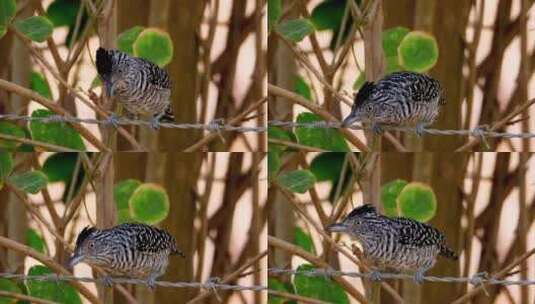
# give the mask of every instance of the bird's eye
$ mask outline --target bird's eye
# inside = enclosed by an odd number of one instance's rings
[[[94,242],[90,242],[89,245],[90,248],[94,248],[94,244],[95,246]]]
[[[366,111],[371,112],[373,110],[373,106],[370,104],[369,103],[366,107]]]

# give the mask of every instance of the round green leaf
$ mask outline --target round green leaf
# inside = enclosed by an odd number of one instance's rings
[[[117,46],[119,50],[128,54],[132,56],[134,55],[133,46],[134,43],[140,34],[144,29],[144,27],[142,26],[135,26],[118,35],[117,40]]]
[[[277,182],[282,186],[292,192],[304,193],[310,188],[311,188],[316,181],[314,175],[310,171],[306,170],[293,170],[295,171],[286,172],[282,174],[277,177]]]
[[[52,99],[50,88],[46,80],[42,74],[38,72],[32,71],[30,75],[30,89],[42,96],[49,99]]]
[[[439,52],[437,42],[433,36],[424,32],[415,31],[406,35],[402,40],[398,48],[398,55],[401,66],[406,70],[421,73],[429,70],[437,63]]]
[[[436,213],[437,205],[435,194],[431,187],[426,184],[415,182],[406,185],[399,194],[396,201],[400,216],[411,218],[422,222],[426,222],[433,218]]]
[[[30,247],[39,252],[44,254],[45,252],[45,243],[42,237],[33,229],[27,229],[26,232],[26,244]]]
[[[277,152],[269,151],[267,156],[268,158],[268,177],[270,181],[277,173],[280,167],[281,163],[279,152]]]
[[[401,27],[396,27],[385,30],[382,34],[382,44],[384,52],[385,57],[390,57],[397,56],[398,52],[398,48],[402,40],[410,31],[409,29],[399,26]]]
[[[129,207],[131,218],[137,221],[151,225],[157,224],[165,219],[169,212],[169,198],[164,188],[156,184],[142,184],[133,193],[129,200]]]
[[[32,138],[38,141],[41,141],[78,150],[85,150],[85,146],[79,134],[69,125],[63,122],[43,122],[36,120],[32,120],[29,124],[30,133]],[[39,109],[32,112],[32,117],[48,117],[55,114],[49,110]]]
[[[41,42],[45,41],[49,37],[50,37],[53,31],[53,26],[52,22],[45,17],[41,16],[34,16],[21,20],[15,21],[14,26],[15,28],[32,41]]]
[[[317,30],[334,30],[338,29],[341,25],[347,1],[331,0],[323,1],[314,8],[311,14],[311,20]]]
[[[31,171],[9,176],[8,179],[8,183],[20,190],[29,193],[34,194],[38,193],[41,189],[45,187],[48,181],[47,177],[42,171],[34,170],[36,171]]]
[[[337,129],[329,128],[296,127],[295,132],[298,142],[304,145],[315,147],[326,150],[333,151],[349,151],[349,148],[344,138]],[[304,112],[297,117],[297,123],[309,123],[321,121],[323,120],[316,114]]]
[[[51,20],[55,27],[66,26],[70,26],[75,24],[78,13],[80,6],[81,1],[63,0],[55,0],[47,7],[47,16]]]
[[[8,135],[11,136],[19,138],[23,138],[25,137],[25,133],[23,129],[16,125],[12,123],[5,121],[0,121],[0,134]],[[0,139],[0,148],[6,149],[9,150],[13,150],[20,146],[20,142],[9,140]]]
[[[13,293],[21,294],[22,292],[18,286],[13,282],[9,280],[4,278],[0,278],[0,289],[1,291],[5,291]],[[6,297],[5,297],[0,297],[0,304],[13,304],[17,302],[12,298]]]
[[[312,100],[312,96],[310,87],[300,75],[297,75],[295,79],[294,88],[294,92],[298,94],[304,98],[310,101]]]
[[[349,303],[348,297],[343,288],[330,278],[318,276],[311,276],[297,273],[294,277],[293,283],[294,282],[296,293],[299,295],[332,303],[342,304]],[[315,269],[314,266],[307,264],[298,266],[297,271],[311,271]]]
[[[314,26],[309,20],[301,18],[302,19],[297,19],[289,20],[282,22],[276,26],[276,31],[282,36],[288,40],[295,42],[299,42],[305,37],[313,32],[314,32]]]
[[[338,152],[326,152],[318,155],[313,159],[310,165],[310,171],[314,174],[317,181],[330,181],[335,182],[339,179],[342,169],[346,154]]]
[[[15,0],[0,0],[0,26],[4,26],[4,30],[14,17],[16,13],[16,5]],[[2,36],[1,34],[0,37]]]
[[[151,28],[147,28],[140,33],[133,45],[133,51],[134,55],[148,60],[161,67],[167,65],[171,60],[173,56],[173,46],[172,41],[168,33],[158,29]]]
[[[397,179],[384,184],[381,188],[381,200],[384,209],[385,215],[392,217],[399,216],[398,211],[396,200],[398,196],[402,190],[408,183],[406,180]]]
[[[120,182],[115,185],[113,191],[114,200],[116,204],[118,221],[119,223],[123,223],[132,221],[130,216],[129,201],[132,195],[137,188],[141,185],[140,181],[133,179],[128,179]]]
[[[294,232],[294,243],[298,246],[302,248],[304,250],[310,253],[315,254],[315,251],[313,242],[311,236],[304,231],[299,227],[295,227]]]
[[[28,295],[39,298],[66,304],[81,304],[82,302],[78,292],[72,286],[67,283],[62,281],[58,281],[26,280],[25,282],[27,289]],[[54,273],[48,268],[41,265],[37,265],[30,268],[28,272],[30,276],[48,275]]]
[[[271,32],[274,26],[278,21],[282,13],[282,9],[281,0],[268,0],[268,28],[269,32]]]

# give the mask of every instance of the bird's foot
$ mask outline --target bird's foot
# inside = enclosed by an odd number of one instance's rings
[[[156,286],[156,278],[154,277],[149,277],[146,282],[148,286],[151,290],[154,290]]]
[[[374,134],[380,136],[378,135],[382,135],[384,132],[384,131],[380,124],[376,123],[372,123],[371,127]]]
[[[419,270],[417,271],[416,272],[414,276],[414,282],[418,284],[420,284],[424,282],[424,272],[426,271]]]
[[[153,130],[158,130],[160,127],[160,116],[153,116],[150,121],[150,125]]]
[[[423,136],[423,135],[425,131],[425,125],[421,123],[417,123],[416,126],[416,135],[419,137]]]
[[[118,116],[114,113],[110,113],[110,114],[106,119],[106,123],[111,125],[115,127],[116,129],[119,125],[119,123]]]
[[[109,288],[112,287],[113,283],[111,276],[107,275],[103,275],[105,276],[102,276],[102,281],[104,285],[104,286]]]
[[[379,271],[375,270],[371,270],[369,273],[370,280],[375,281],[382,281],[381,273]]]

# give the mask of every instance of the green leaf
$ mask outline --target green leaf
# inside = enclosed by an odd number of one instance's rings
[[[18,294],[22,294],[22,292],[20,288],[13,282],[9,280],[4,278],[0,278],[0,291],[5,291]],[[0,304],[12,304],[17,302],[13,299],[14,298],[7,297],[0,297]]]
[[[400,61],[400,65],[407,70],[410,71],[422,73],[428,71],[435,65],[438,60],[439,52],[437,42],[433,36],[424,32],[415,31],[406,35],[402,40],[398,48],[398,56]]]
[[[305,274],[296,274],[294,277],[294,283],[297,294],[303,296],[321,300],[331,303],[344,304],[350,302],[342,287],[332,280],[326,277],[316,276],[309,276]],[[313,265],[307,264],[298,266],[297,271],[310,271],[315,269]]]
[[[99,76],[97,74],[93,80],[91,84],[90,89],[92,89],[102,86],[102,82]]]
[[[268,138],[282,140],[292,142],[294,141],[290,132],[290,131],[285,130],[278,127],[274,127],[270,126],[268,128]],[[272,152],[280,152],[285,151],[288,147],[284,145],[281,145],[273,143],[268,143],[268,150]]]
[[[276,279],[269,276],[268,281],[268,288],[271,290],[281,291],[283,292],[290,293],[292,292],[288,290],[283,283]],[[268,294],[268,304],[282,304],[287,303],[286,299]]]
[[[404,27],[398,26],[400,27],[394,27],[383,31],[382,36],[382,44],[384,52],[385,57],[390,57],[397,56],[398,52],[398,48],[402,40],[410,31],[410,30]]]
[[[312,11],[311,16],[311,20],[317,30],[336,30],[340,28],[344,14],[345,9],[347,1],[331,0],[326,0],[317,5]]]
[[[402,190],[408,183],[406,180],[397,179],[384,184],[381,188],[381,201],[386,215],[390,217],[394,217],[399,216],[398,211],[397,203],[396,202],[397,198]]]
[[[78,13],[80,6],[80,1],[66,0],[54,0],[48,7],[46,12],[48,17],[55,27],[66,26],[70,26],[75,24]]]
[[[20,190],[29,193],[34,194],[38,193],[41,189],[45,187],[48,181],[47,176],[41,171],[36,170],[34,171],[24,172],[24,173],[12,175],[7,179],[8,183]]]
[[[361,73],[359,73],[359,75],[355,81],[353,85],[353,89],[358,91],[363,84],[365,83],[366,79],[365,73],[363,72]]]
[[[0,25],[0,39],[7,33],[7,29],[6,26],[2,25]],[[0,0],[1,1],[3,0]]]
[[[23,129],[16,125],[12,123],[5,121],[0,121],[0,134],[1,134],[7,135],[19,138],[25,138],[25,133]],[[21,145],[21,143],[16,141],[0,139],[0,149],[13,150],[17,148],[17,147]]]
[[[164,188],[156,184],[141,184],[134,192],[128,201],[131,218],[140,222],[151,225],[157,224],[165,219],[168,215],[170,206],[169,205],[169,198]]]
[[[32,71],[30,75],[30,89],[42,96],[48,99],[52,99],[50,88],[45,78],[41,73],[34,71]]]
[[[310,235],[304,232],[301,228],[297,227],[295,227],[294,232],[294,243],[301,248],[306,251],[310,253],[315,254],[314,244]]]
[[[287,189],[292,192],[305,193],[308,189],[312,187],[316,180],[314,176],[310,171],[306,170],[297,170],[283,173],[276,178],[279,184]]]
[[[331,151],[349,151],[349,148],[345,140],[337,129],[327,128],[296,127],[295,132],[299,143],[309,146]],[[315,114],[306,112],[300,114],[297,118],[297,123],[311,123],[323,120]]]
[[[346,153],[336,152],[327,152],[318,154],[311,162],[310,167],[310,171],[314,174],[317,181],[330,181],[335,182],[339,179],[341,171],[342,171],[343,165],[345,159]]]
[[[4,188],[3,187],[3,184],[7,177],[10,175],[13,168],[13,162],[11,154],[7,152],[1,151],[0,152],[0,189]]]
[[[314,32],[314,26],[309,20],[302,18],[296,19],[284,21],[275,26],[277,32],[282,36],[288,40],[293,42],[297,42],[301,41],[305,37],[313,32]]]
[[[271,32],[274,26],[278,22],[280,18],[282,13],[282,9],[281,0],[268,0],[268,28],[269,32]]]
[[[0,25],[5,27],[6,28],[8,27],[7,26],[15,16],[16,12],[16,4],[14,0],[0,0]],[[0,37],[2,36],[1,34]]]
[[[133,51],[134,55],[148,60],[161,67],[167,65],[171,60],[173,56],[173,46],[171,38],[167,32],[153,28],[147,28],[140,33],[133,45]]]
[[[130,199],[135,190],[141,185],[140,181],[133,179],[128,179],[120,182],[115,185],[113,191],[114,200],[116,204],[118,221],[119,223],[123,223],[133,221],[130,215],[129,202]]]
[[[64,153],[55,153],[50,155],[45,161],[43,165],[42,171],[47,175],[49,182],[62,182],[65,186],[62,197],[62,202],[68,203],[69,188],[71,184],[78,159],[79,154],[74,152],[68,152]],[[85,171],[84,167],[80,165],[77,177],[74,185],[73,194],[74,195],[78,194],[84,179]]]
[[[144,30],[144,26],[135,26],[118,35],[117,40],[117,45],[119,50],[128,54],[132,56],[134,55],[133,46],[134,43],[138,37],[140,33]]]
[[[41,253],[45,254],[45,243],[43,239],[35,230],[30,228],[26,230],[26,245]]]
[[[297,75],[295,79],[294,88],[294,92],[298,94],[307,100],[311,101],[312,99],[311,90],[309,86],[305,81],[300,75]]]
[[[281,164],[280,156],[278,152],[269,151],[267,155],[268,157],[268,179],[270,180],[275,177],[278,172],[280,168]]]
[[[53,26],[52,22],[45,17],[41,16],[33,16],[22,20],[18,20],[14,22],[14,27],[24,35],[32,41],[41,42],[45,41],[49,37],[50,37],[53,31]]]
[[[72,304],[81,304],[82,302],[78,292],[72,286],[65,282],[61,281],[26,280],[25,283],[28,291],[28,295],[39,298],[59,302],[57,303]],[[28,276],[41,275],[48,275],[54,273],[48,268],[41,265],[37,265],[30,268],[28,272]]]
[[[78,150],[85,150],[85,146],[79,134],[70,126],[64,122],[51,122],[31,121],[29,124],[31,135],[34,140],[45,142]],[[55,114],[49,110],[39,109],[32,112],[32,117],[48,117]]]
[[[402,189],[397,198],[397,204],[400,216],[407,217],[422,222],[426,222],[433,218],[436,213],[437,203],[434,192],[430,186],[426,184],[415,182],[408,184]]]

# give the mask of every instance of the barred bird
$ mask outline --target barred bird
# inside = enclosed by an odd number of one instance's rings
[[[142,279],[146,279],[149,286],[154,289],[156,278],[164,274],[169,262],[169,255],[179,255],[184,257],[183,253],[177,249],[174,236],[165,231],[148,225],[137,223],[124,223],[108,229],[98,229],[94,227],[85,227],[78,235],[74,252],[68,263],[72,267],[81,262],[100,267],[107,271],[111,275]],[[106,283],[111,286],[109,277],[104,277]]]
[[[378,269],[406,272],[414,272],[416,282],[422,282],[424,273],[434,265],[438,255],[455,260],[457,256],[452,250],[447,247],[445,237],[440,231],[429,225],[407,218],[399,217],[391,218],[378,214],[375,208],[370,204],[366,204],[353,210],[344,218],[342,222],[333,224],[326,228],[331,232],[342,232],[348,234],[362,245],[364,259],[372,268],[372,279],[379,279]]]
[[[170,103],[171,87],[169,76],[167,72],[151,62],[142,58],[132,57],[118,50],[111,49],[107,50],[100,47],[96,53],[96,63],[97,71],[104,84],[105,90],[108,97],[114,98],[119,102],[124,105],[128,116],[134,117],[143,116],[151,118],[151,126],[157,130],[160,121],[166,121],[175,122]],[[116,126],[118,122],[114,113],[109,120]]]
[[[348,126],[355,122],[362,122],[370,124],[375,133],[379,135],[383,131],[382,126],[386,125],[395,126],[415,126],[417,135],[422,136],[424,127],[433,123],[438,115],[441,105],[446,104],[440,83],[436,80],[426,75],[412,72],[395,72],[378,81],[377,83],[369,82],[364,83],[364,84],[355,96],[354,102],[350,113],[343,121],[343,126]]]

